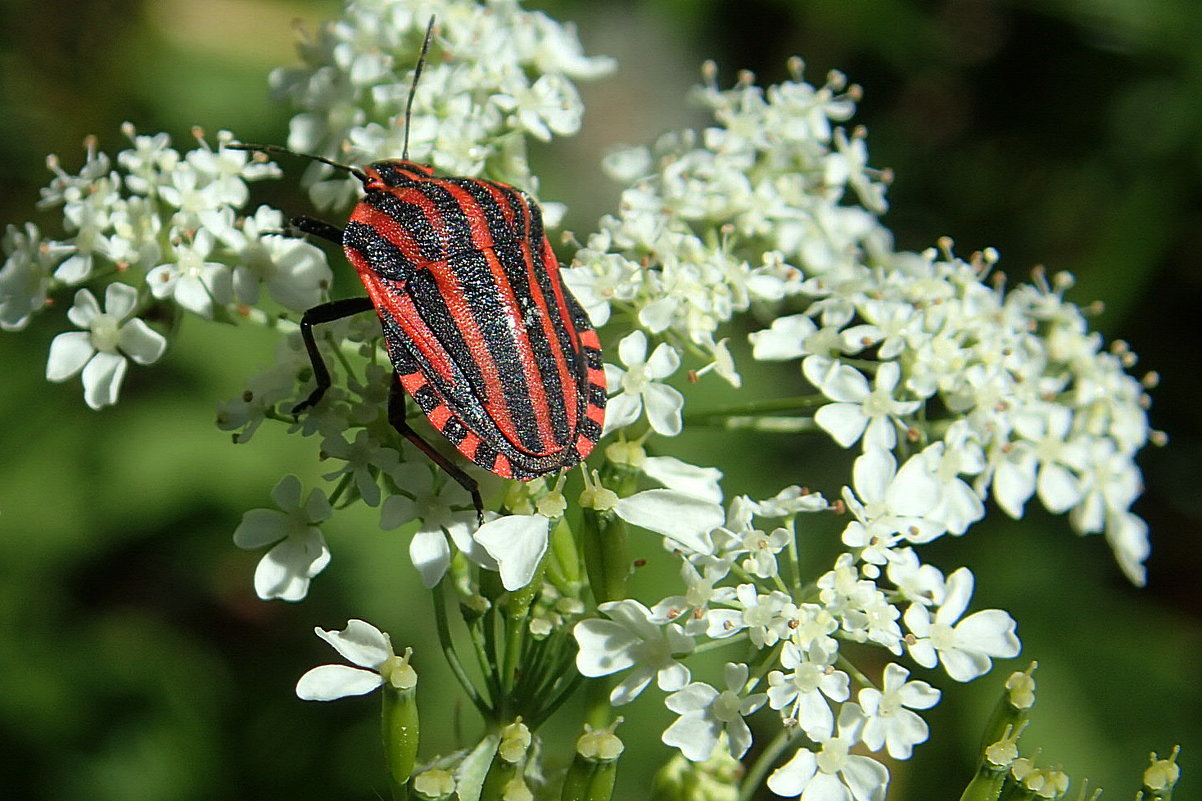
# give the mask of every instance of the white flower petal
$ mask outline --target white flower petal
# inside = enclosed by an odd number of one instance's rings
[[[677,370],[680,365],[680,356],[674,348],[666,343],[661,343],[655,349],[645,365],[646,374],[649,378],[656,379],[666,378]]]
[[[128,366],[128,362],[125,357],[118,354],[99,352],[85,366],[81,376],[84,387],[85,402],[93,409],[99,409],[116,403],[122,381]]]
[[[158,360],[166,349],[167,339],[152,329],[140,318],[134,318],[122,327],[120,331],[118,348],[137,363],[144,365],[152,363]]]
[[[62,382],[79,372],[96,352],[91,343],[91,333],[81,331],[77,332],[68,332],[57,335],[51,343],[46,372],[47,381]]]
[[[720,483],[722,472],[716,468],[694,466],[674,457],[666,456],[654,456],[645,458],[642,469],[645,474],[671,489],[677,490],[714,503],[721,503],[723,495]]]
[[[343,665],[324,665],[312,669],[304,674],[297,683],[296,695],[303,700],[328,701],[349,696],[363,695],[379,687],[383,682],[382,677],[376,673]]]
[[[419,531],[411,539],[409,549],[410,559],[420,575],[424,587],[428,589],[433,588],[441,580],[449,566],[451,555],[450,547],[446,537],[441,531]],[[401,496],[391,496],[389,501]],[[385,507],[389,506],[386,500]]]
[[[320,628],[315,628],[315,633],[334,648],[339,654],[352,663],[364,668],[376,668],[393,655],[393,650],[389,639],[383,632],[363,620],[351,619],[343,631],[324,630]]]
[[[695,762],[703,762],[711,757],[718,741],[722,728],[716,719],[697,713],[691,713],[682,715],[661,734],[661,741],[667,745],[679,749],[686,759]]]
[[[654,431],[666,436],[674,436],[680,433],[682,426],[681,411],[684,404],[684,397],[677,389],[663,384],[651,383],[644,388],[643,397],[649,423]]]
[[[306,534],[290,536],[277,544],[260,560],[254,576],[254,583],[258,596],[264,600],[276,598],[293,602],[305,598],[311,578],[321,572],[330,560],[330,553],[318,529],[310,527]]]
[[[118,282],[108,285],[105,294],[105,313],[120,320],[125,319],[133,310],[137,304],[138,291],[133,287],[123,283]]]
[[[91,291],[86,289],[81,289],[75,294],[74,305],[68,311],[67,315],[69,320],[79,328],[90,328],[92,321],[101,314],[99,303]]]
[[[474,537],[497,562],[503,586],[510,591],[524,587],[529,584],[548,547],[550,520],[542,515],[510,515],[486,523],[477,530]]]
[[[653,489],[620,499],[614,508],[614,512],[627,522],[664,535],[685,548],[691,553],[709,553],[712,547],[707,538],[708,533],[723,524],[725,516],[721,506],[678,491],[665,489]]]
[[[864,414],[861,406],[853,403],[830,403],[819,408],[814,417],[815,423],[829,434],[840,445],[846,448],[858,441],[868,423],[868,419]]]
[[[621,340],[618,346],[619,359],[629,367],[643,364],[646,357],[647,339],[645,334],[640,330],[636,329]]]
[[[278,510],[259,508],[245,512],[240,523],[234,533],[234,541],[236,546],[243,549],[254,549],[275,543],[287,535],[290,521],[289,516]]]

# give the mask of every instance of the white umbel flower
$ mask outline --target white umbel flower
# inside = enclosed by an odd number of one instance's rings
[[[85,400],[92,409],[99,409],[115,403],[130,359],[144,365],[157,361],[166,348],[166,339],[137,317],[131,317],[137,305],[137,290],[125,284],[115,283],[106,287],[104,311],[87,288],[76,292],[75,304],[68,312],[68,318],[78,327],[87,330],[60,334],[52,340],[46,373],[49,381],[63,381],[82,371]]]

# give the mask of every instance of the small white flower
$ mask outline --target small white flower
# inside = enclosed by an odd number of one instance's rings
[[[891,549],[901,540],[919,544],[929,542],[945,532],[945,525],[929,516],[942,500],[940,487],[921,454],[911,457],[899,470],[891,453],[874,448],[867,448],[853,464],[854,492],[846,486],[843,491],[844,500],[855,519],[847,525],[842,534],[844,545],[861,549],[860,558],[874,564],[886,564],[891,557]]]
[[[115,403],[130,359],[143,365],[155,362],[166,349],[166,339],[139,319],[131,316],[137,305],[137,290],[125,284],[113,283],[106,288],[104,312],[88,289],[81,289],[76,293],[74,306],[68,311],[68,318],[78,327],[87,331],[58,334],[51,344],[46,374],[49,381],[63,381],[81,371],[86,403],[95,410]]]
[[[911,655],[918,664],[930,668],[941,662],[948,675],[956,681],[966,682],[986,673],[992,666],[992,658],[1012,658],[1020,652],[1020,643],[1015,633],[1015,621],[1003,610],[994,609],[979,611],[961,619],[972,596],[974,579],[968,568],[959,568],[948,577],[944,597],[933,618],[925,604],[910,604],[903,618],[914,637],[906,640]]]
[[[448,535],[459,549],[478,562],[477,548],[473,542],[471,532],[476,519],[474,510],[455,510],[471,502],[467,492],[456,481],[446,480],[436,490],[433,472],[427,464],[414,462],[403,462],[390,469],[387,474],[404,494],[390,494],[381,505],[380,525],[382,529],[390,530],[414,520],[418,520],[418,528],[410,542],[410,557],[426,588],[432,588],[441,580],[450,564],[451,551],[447,539]]]
[[[235,545],[244,549],[254,549],[274,545],[261,559],[255,573],[254,582],[257,595],[264,600],[275,598],[292,601],[301,600],[306,596],[310,581],[327,566],[330,560],[330,552],[317,524],[331,517],[332,509],[324,493],[319,489],[313,489],[302,506],[301,499],[301,482],[295,475],[287,475],[272,490],[272,497],[279,509],[254,509],[245,513],[234,534]]]
[[[768,675],[769,688],[767,694],[771,708],[781,711],[786,720],[793,722],[815,742],[825,741],[833,735],[835,720],[830,703],[847,701],[849,694],[849,676],[844,672],[833,668],[831,664],[836,653],[835,641],[825,638],[830,646],[815,645],[805,651],[792,642],[785,642],[780,659],[785,671],[773,670]]]
[[[33,313],[41,310],[46,304],[49,276],[54,264],[52,243],[43,243],[40,231],[33,223],[26,223],[23,230],[11,225],[7,226],[3,241],[4,263],[0,270],[0,330],[15,331],[23,329],[28,323]]]
[[[207,318],[212,318],[215,305],[229,303],[232,298],[232,279],[230,269],[224,264],[207,260],[213,247],[213,233],[203,228],[198,230],[193,241],[178,243],[174,249],[175,261],[158,265],[147,274],[146,281],[155,297],[162,299],[171,298],[185,309]]]
[[[749,670],[746,664],[726,663],[725,678],[726,689],[720,692],[706,683],[694,682],[664,699],[667,707],[680,717],[663,732],[661,739],[667,745],[678,748],[687,759],[696,762],[708,760],[725,732],[730,755],[739,760],[752,745],[752,733],[744,718],[759,709],[768,698],[763,692],[744,696]]]
[[[808,801],[884,801],[889,777],[887,768],[870,757],[853,754],[849,751],[859,740],[859,733],[864,721],[862,712],[856,703],[848,703],[842,707],[839,720],[839,736],[823,741],[818,752],[800,748],[789,761],[774,771],[767,780],[767,785],[773,792],[786,797],[801,797]]]
[[[388,635],[362,620],[351,619],[343,631],[333,631],[315,628],[315,633],[330,645],[342,656],[357,667],[342,665],[323,665],[307,671],[296,684],[296,695],[303,700],[329,701],[350,696],[363,695],[385,684],[401,690],[410,690],[416,686],[417,675],[409,663],[412,651],[408,648],[404,656],[397,657]]]
[[[675,349],[666,343],[660,343],[647,359],[647,336],[640,330],[635,330],[620,341],[618,347],[619,358],[627,366],[626,370],[610,364],[605,365],[607,388],[611,394],[616,393],[607,403],[605,433],[631,425],[638,419],[645,407],[648,421],[655,432],[669,436],[680,434],[683,397],[679,391],[658,381],[671,375],[680,367],[680,358]]]
[[[322,476],[327,480],[333,481],[344,475],[350,474],[362,499],[370,506],[378,506],[382,497],[377,477],[380,471],[387,471],[398,465],[399,453],[393,448],[382,444],[365,429],[359,429],[353,442],[348,443],[341,434],[329,434],[322,441],[322,452],[326,457],[346,462],[338,469]]]
[[[301,238],[280,235],[286,225],[280,211],[261,205],[254,215],[242,221],[241,227],[236,225],[233,211],[228,207],[201,213],[202,222],[234,253],[233,289],[238,302],[253,305],[259,303],[260,285],[265,286],[273,299],[290,310],[301,312],[319,304],[332,283],[332,272],[321,249]]]
[[[810,367],[817,362],[806,360],[806,377],[833,402],[820,407],[813,419],[843,447],[850,447],[864,435],[864,448],[892,449],[896,443],[896,426],[903,424],[902,417],[914,413],[921,405],[921,401],[900,401],[893,396],[901,375],[897,362],[884,362],[879,365],[871,389],[866,379],[858,371],[842,369],[820,373]]]
[[[911,709],[928,709],[938,703],[941,693],[923,681],[907,681],[910,671],[894,662],[885,666],[882,690],[870,687],[859,690],[858,701],[866,716],[862,737],[863,742],[874,752],[885,746],[893,759],[909,759],[914,745],[926,741],[929,731],[927,723]]]
[[[708,620],[707,635],[715,640],[732,636],[746,629],[751,640],[758,648],[770,647],[788,636],[790,621],[796,612],[796,608],[787,594],[777,590],[764,594],[759,593],[754,584],[740,584],[736,589],[736,598],[732,601],[735,609],[712,609],[707,616]]]
[[[689,682],[690,672],[677,658],[692,653],[694,642],[678,625],[657,620],[651,611],[634,599],[602,603],[598,609],[611,620],[592,619],[582,621],[572,630],[580,649],[575,662],[581,674],[590,677],[609,675],[629,668],[634,668],[611,692],[610,700],[615,706],[633,701],[654,678],[661,690],[670,692],[681,689]]]

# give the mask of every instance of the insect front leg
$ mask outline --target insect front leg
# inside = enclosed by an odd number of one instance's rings
[[[309,309],[303,314],[300,324],[301,335],[312,366],[316,387],[305,400],[293,407],[291,412],[294,416],[318,403],[331,384],[331,376],[318,349],[313,332],[313,325],[331,322],[375,308],[369,297],[358,297],[331,301]]]
[[[448,474],[470,494],[477,516],[479,526],[484,524],[483,506],[477,482],[458,466],[428,443],[407,423],[405,394],[401,386],[399,374],[394,372],[389,398],[388,415],[389,421],[398,432],[417,447],[438,466]]]
[[[294,216],[289,219],[289,224],[296,230],[322,238],[340,246],[343,242],[343,230],[327,222],[306,216]]]

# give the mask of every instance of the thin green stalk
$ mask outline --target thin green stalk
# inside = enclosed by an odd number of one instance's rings
[[[830,402],[828,398],[820,394],[814,394],[781,398],[753,400],[687,412],[684,417],[686,424],[720,417],[743,416],[772,415],[784,412],[795,412],[812,410]]]
[[[434,599],[436,627],[443,655],[456,678],[475,707],[486,719],[490,719],[490,711],[488,705],[478,692],[459,659],[455,649],[449,625],[443,587],[440,583],[434,589],[432,593]]]
[[[749,801],[761,787],[768,772],[784,751],[800,734],[796,733],[791,735],[788,729],[782,729],[759,756],[745,777],[739,789],[737,801]]]

